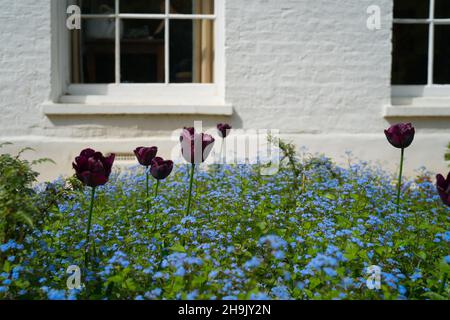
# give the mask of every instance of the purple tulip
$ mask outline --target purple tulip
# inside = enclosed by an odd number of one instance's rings
[[[400,207],[400,200],[401,192],[402,178],[404,159],[404,154],[405,148],[409,147],[414,140],[415,130],[411,123],[400,123],[392,125],[389,129],[384,131],[387,138],[390,144],[396,148],[401,149],[400,166],[398,182],[397,189],[397,213],[399,213]]]
[[[391,145],[397,148],[404,149],[410,146],[414,139],[415,130],[411,123],[400,123],[398,124],[392,125],[389,129],[385,130],[385,134],[388,140]]]
[[[183,157],[187,162],[191,163],[190,177],[189,186],[188,196],[188,200],[186,208],[186,216],[188,216],[190,212],[191,201],[195,167],[196,164],[199,164],[205,161],[213,147],[215,140],[212,136],[207,134],[201,133],[200,134],[196,133],[194,128],[190,127],[189,129],[185,127],[182,132],[180,137],[181,149]]]
[[[86,269],[88,267],[89,259],[90,232],[91,230],[92,215],[94,206],[96,187],[105,184],[108,180],[111,173],[113,163],[115,158],[115,154],[112,154],[105,158],[102,153],[91,149],[84,149],[79,156],[75,158],[75,162],[73,164],[73,168],[75,169],[77,178],[85,185],[92,188],[91,195],[86,236],[85,265]]]
[[[204,162],[208,156],[214,144],[215,140],[212,136],[207,134],[201,133],[195,133],[195,129],[191,127],[192,128],[184,128],[180,138],[182,154],[186,161],[192,164],[198,164]]]
[[[134,150],[134,153],[139,163],[147,168],[145,172],[146,180],[146,211],[148,215],[150,208],[150,204],[148,199],[149,195],[149,172],[148,167],[151,166],[153,160],[156,156],[158,149],[158,148],[154,146],[152,147],[139,147]]]
[[[112,154],[105,158],[101,152],[97,152],[91,149],[86,149],[81,152],[79,156],[75,158],[75,162],[73,163],[73,167],[75,170],[77,178],[84,184],[94,188],[98,186],[106,184],[108,180],[111,173],[113,163],[115,158],[115,154]]]
[[[439,174],[438,176],[437,174],[437,189],[440,196],[442,200],[445,205],[450,206],[450,173],[450,172],[449,172],[446,180],[443,175]]]
[[[222,138],[226,138],[227,137],[229,133],[232,128],[229,124],[224,124],[220,123],[218,124],[217,125],[217,129],[219,134]]]
[[[156,156],[158,149],[157,147],[139,147],[134,150],[134,153],[137,159],[140,164],[147,167],[151,165],[153,160]]]
[[[172,171],[173,167],[173,162],[170,160],[166,160],[166,161],[159,157],[157,157],[152,160],[151,168],[150,171],[153,177],[158,180],[162,180],[168,177]]]

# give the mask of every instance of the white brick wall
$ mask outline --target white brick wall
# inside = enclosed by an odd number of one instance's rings
[[[291,133],[361,133],[378,132],[385,124],[380,115],[380,106],[389,103],[390,93],[390,31],[389,22],[392,10],[390,1],[358,0],[348,1],[309,0],[281,1],[273,0],[259,1],[255,0],[247,1],[232,0],[227,2],[227,99],[239,109],[244,126],[264,126],[271,125]],[[374,33],[366,28],[366,9],[372,3],[378,3],[383,9],[383,29]]]
[[[313,151],[324,152],[340,160],[348,149],[361,159],[383,162],[395,169],[398,153],[385,142],[383,131],[390,124],[382,116],[382,108],[390,103],[391,40],[392,0],[226,0],[226,101],[232,104],[235,111],[233,117],[155,116],[86,116],[46,117],[41,111],[40,105],[51,96],[51,49],[50,0],[0,0],[0,111],[0,141],[14,141],[15,147],[33,146],[39,152],[29,157],[50,156],[58,162],[57,168],[42,168],[45,178],[52,178],[60,173],[71,173],[70,159],[84,146],[96,147],[106,152],[115,151],[125,152],[140,144],[158,143],[166,155],[174,142],[164,143],[172,130],[191,124],[195,120],[204,120],[204,126],[212,126],[219,121],[230,121],[237,128],[278,128],[289,138]],[[417,140],[409,151],[407,167],[408,173],[423,164],[435,171],[445,171],[445,164],[442,160],[446,142],[450,141],[450,118],[392,119],[392,121],[412,120],[418,129]],[[373,4],[380,5],[382,13],[382,30],[371,31],[366,28],[367,7]]]
[[[51,39],[50,34],[50,6],[49,1],[39,0],[22,0],[18,1],[6,0],[0,0],[0,56],[0,108],[1,112],[0,129],[0,137],[29,135],[35,132],[40,134],[43,118],[40,112],[39,105],[48,98],[50,90],[50,67],[51,63],[50,50]]]

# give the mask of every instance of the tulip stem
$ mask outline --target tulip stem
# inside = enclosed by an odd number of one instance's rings
[[[221,149],[220,153],[221,157],[221,161],[222,165],[225,165],[226,159],[224,148],[225,146],[225,138],[222,138]]]
[[[187,217],[190,213],[190,210],[192,194],[193,179],[194,175],[195,168],[195,164],[192,164],[191,169],[190,176],[189,191],[188,198],[188,202],[186,210],[186,215]]]
[[[443,295],[445,290],[445,286],[447,281],[448,275],[446,271],[443,276],[442,281],[439,292],[439,294]]]
[[[155,198],[158,194],[158,191],[160,180],[158,180],[156,181],[155,190]]]
[[[86,236],[87,240],[86,242],[85,261],[85,267],[87,270],[89,259],[89,251],[90,233],[91,229],[92,215],[94,204],[95,194],[96,188],[94,187],[92,187],[91,196],[90,207],[89,212],[87,229]]]
[[[146,167],[146,197],[145,201],[146,205],[146,212],[148,216],[150,207],[149,201],[149,173],[149,169],[150,168]]]
[[[400,207],[400,200],[402,181],[403,170],[404,156],[404,147],[403,149],[402,147],[401,152],[400,169],[398,181],[397,192],[397,214],[399,213]]]

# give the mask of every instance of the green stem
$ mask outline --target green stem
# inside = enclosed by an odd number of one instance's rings
[[[225,144],[225,138],[222,138],[221,151],[220,150],[221,164],[224,165],[225,165],[225,163],[226,159],[224,150]]]
[[[155,196],[154,194],[155,198],[158,194],[158,192],[160,180],[157,180],[155,187]]]
[[[448,277],[447,273],[444,273],[442,281],[439,292],[439,294],[443,295],[444,294],[445,286],[445,285],[447,281],[447,277]]]
[[[397,214],[399,213],[400,207],[400,200],[402,181],[403,170],[404,154],[404,147],[403,149],[402,147],[401,152],[400,169],[398,181],[397,194]]]
[[[190,210],[192,194],[193,178],[194,176],[195,164],[192,164],[191,168],[190,177],[189,191],[188,198],[188,202],[186,210],[186,215],[187,217],[190,213]]]
[[[89,259],[89,249],[90,235],[92,218],[92,214],[94,205],[95,193],[96,190],[95,187],[92,187],[91,196],[90,206],[88,220],[88,224],[87,228],[86,237],[87,241],[86,242],[85,261],[85,266],[87,270]]]
[[[155,188],[154,198],[156,198],[158,194],[158,192],[160,180],[157,179],[156,181]],[[156,230],[156,213],[153,213],[154,217],[153,220],[153,224],[152,231]]]
[[[146,197],[145,201],[146,205],[146,212],[148,216],[150,208],[149,199],[149,169],[150,168],[146,167]]]

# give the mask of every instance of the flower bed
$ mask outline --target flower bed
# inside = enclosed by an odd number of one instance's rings
[[[450,290],[445,278],[450,268],[449,244],[450,240],[449,207],[444,206],[430,177],[423,173],[416,180],[404,182],[400,209],[396,212],[397,181],[379,169],[360,163],[342,169],[324,158],[313,158],[304,163],[303,179],[297,182],[288,166],[273,176],[261,176],[257,166],[196,167],[191,209],[188,216],[185,211],[191,166],[175,166],[172,174],[159,185],[158,195],[148,201],[150,213],[146,214],[146,178],[141,167],[127,172],[113,173],[108,184],[97,188],[91,232],[92,252],[89,267],[84,269],[87,224],[91,190],[68,185],[67,181],[59,180],[40,191],[43,198],[51,191],[60,195],[60,201],[53,207],[40,228],[34,228],[21,243],[10,241],[0,246],[0,251],[5,258],[0,276],[0,299],[262,299],[448,299]],[[83,287],[79,290],[67,290],[67,268],[72,265],[81,266]],[[367,268],[373,265],[381,267],[381,290],[367,288]],[[156,180],[150,180],[150,190],[154,190]]]

